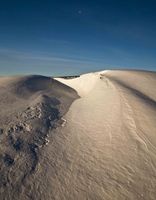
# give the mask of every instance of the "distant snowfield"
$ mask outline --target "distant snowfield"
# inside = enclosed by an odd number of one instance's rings
[[[151,200],[156,198],[156,73],[133,71],[113,71],[109,70],[100,72],[87,74],[83,75],[78,78],[68,80],[59,78],[57,80],[71,87],[77,91],[81,98],[75,101],[70,108],[68,113],[64,117],[67,121],[66,126],[57,130],[57,138],[64,148],[60,149],[56,161],[56,165],[61,162],[61,170],[57,171],[62,181],[52,178],[52,182],[56,183],[58,181],[58,187],[54,191],[59,194],[59,199],[102,199],[135,200],[140,199]],[[56,150],[53,145],[48,147],[53,155]]]
[[[105,71],[90,73],[82,75],[80,77],[72,79],[55,78],[55,79],[72,88],[76,90],[81,97],[82,97],[89,93],[93,88],[98,80],[99,80],[100,74],[104,74],[109,72],[109,70],[105,70]]]
[[[80,77],[72,79],[67,79],[57,78],[55,79],[76,90],[80,96],[84,96],[90,92],[93,88],[97,81],[98,81],[99,77],[96,73],[88,73],[90,74],[81,75]]]

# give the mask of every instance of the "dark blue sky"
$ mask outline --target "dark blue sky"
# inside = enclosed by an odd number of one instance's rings
[[[46,0],[0,0],[0,75],[17,74],[36,74],[53,75],[74,74],[113,68],[131,68],[152,70],[156,70],[156,0],[150,0],[96,0],[70,1],[66,0],[62,1]]]

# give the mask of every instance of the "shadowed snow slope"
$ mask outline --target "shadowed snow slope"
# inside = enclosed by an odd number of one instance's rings
[[[110,70],[86,74],[76,78],[70,79],[57,78],[56,80],[45,77],[38,76],[34,76],[19,78],[0,78],[1,105],[1,122],[0,133],[1,141],[0,145],[1,153],[0,157],[1,161],[1,173],[0,190],[2,199],[19,199],[26,200],[33,199],[50,200],[54,199],[59,200],[125,200],[155,200],[156,196],[156,83],[156,73],[152,72],[138,71],[113,71]]]
[[[44,147],[48,144],[49,140],[47,139],[51,130],[62,124],[62,117],[67,111],[72,102],[78,97],[77,92],[59,82],[48,77],[40,76],[27,76],[23,77],[1,77],[0,80],[0,152],[0,200],[25,199],[36,199],[37,189],[34,193],[34,197],[26,191],[28,190],[32,193],[33,182],[30,181],[35,179],[35,174],[40,171],[40,156]],[[36,180],[37,186],[41,180]],[[44,182],[44,177],[41,178]]]

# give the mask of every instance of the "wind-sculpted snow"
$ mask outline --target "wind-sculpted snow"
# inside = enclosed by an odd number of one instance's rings
[[[156,94],[156,73],[152,72],[134,71],[113,71],[110,70],[87,74],[78,77],[69,79],[59,78],[55,80],[50,78],[34,76],[21,78],[0,78],[1,90],[1,111],[0,144],[1,154],[0,160],[1,168],[0,191],[1,199],[19,199],[26,200],[33,199],[50,200],[54,199],[61,200],[78,200],[83,199],[96,200],[155,200],[156,194]]]
[[[64,152],[60,150],[60,154],[64,155],[64,161],[66,164],[62,164],[58,171],[62,181],[58,182],[59,188],[55,186],[55,193],[60,193],[59,199],[96,199],[113,200],[111,199],[128,200],[140,199],[149,200],[154,200],[156,196],[156,123],[156,109],[155,104],[156,96],[156,73],[132,71],[106,71],[95,73],[95,80],[90,79],[94,84],[84,96],[74,102],[66,116],[67,122],[66,127],[59,129],[57,139],[65,147]],[[89,81],[85,82],[85,77],[83,80],[83,87],[78,87],[78,78],[73,81],[74,88],[81,94],[88,86]],[[51,182],[56,182],[57,179],[53,178]],[[63,80],[63,83],[69,83],[68,81]],[[56,150],[49,148],[52,152]],[[72,86],[72,79],[69,86]]]
[[[26,191],[34,185],[31,181],[40,169],[40,157],[44,148],[49,142],[48,138],[51,130],[62,124],[62,115],[67,112],[68,108],[74,99],[78,98],[77,93],[72,89],[50,78],[41,76],[26,76],[28,77],[9,78],[1,78],[0,91],[1,98],[0,101],[0,107],[1,111],[0,116],[0,128],[1,132],[0,137],[0,199],[33,199]],[[36,197],[37,190],[33,193]],[[35,184],[39,184],[38,180]]]

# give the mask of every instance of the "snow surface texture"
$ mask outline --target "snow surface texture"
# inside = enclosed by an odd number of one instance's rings
[[[136,71],[113,71],[109,70],[100,72],[86,74],[74,79],[67,79],[57,78],[55,82],[52,78],[52,85],[50,79],[39,77],[39,80],[32,77],[28,81],[23,78],[17,81],[4,78],[0,79],[1,89],[1,122],[3,125],[0,130],[1,144],[1,164],[2,168],[1,179],[1,199],[19,199],[26,200],[33,199],[50,200],[54,199],[59,200],[78,200],[82,199],[95,200],[156,200],[156,86],[156,73],[152,72]],[[14,105],[10,112],[8,107],[14,99]],[[17,107],[20,118],[15,118]],[[7,84],[7,90],[3,89]],[[12,119],[12,123],[7,123]]]
[[[81,97],[72,104],[69,111],[65,117],[67,121],[66,127],[58,131],[58,137],[64,147],[59,153],[60,157],[64,155],[63,159],[66,165],[62,164],[61,171],[59,171],[60,182],[59,187],[55,188],[55,193],[60,193],[59,198],[70,199],[99,199],[110,200],[114,199],[123,200],[131,200],[138,199],[151,200],[156,198],[156,73],[133,71],[108,71],[96,73],[87,74],[72,80],[58,80],[74,88],[78,92]]]

